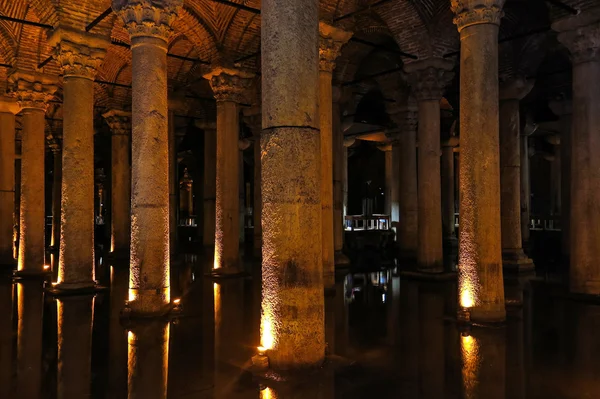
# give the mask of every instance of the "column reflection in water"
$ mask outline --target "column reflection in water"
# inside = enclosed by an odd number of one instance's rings
[[[76,399],[89,397],[91,388],[91,354],[94,295],[84,296],[66,296],[57,298],[58,366],[57,390],[59,399]]]
[[[348,276],[341,281],[336,282],[336,294],[334,298],[335,335],[335,344],[334,353],[341,356],[347,356],[349,341],[349,334],[348,329],[349,325],[348,312],[348,303],[349,298],[347,294],[351,288]]]
[[[0,398],[9,398],[11,389],[13,369],[13,336],[12,332],[13,328],[13,294],[14,290],[11,276],[2,276],[0,280]]]
[[[504,327],[492,328],[474,327],[472,331],[461,336],[461,346],[463,393],[462,397],[466,399],[477,399],[481,398],[492,399],[505,399],[506,385],[505,371],[506,367],[506,331]]]
[[[421,339],[419,335],[419,286],[417,281],[402,281],[402,286],[400,292],[400,336],[398,348],[399,354],[397,358],[400,365],[399,369],[400,373],[404,377],[400,382],[400,388],[399,397],[414,398],[419,397],[419,346]]]
[[[170,324],[162,319],[144,322],[139,322],[129,328],[128,335],[128,399],[165,399],[167,395],[168,361],[168,351]]]
[[[444,397],[444,374],[445,370],[444,357],[444,304],[443,287],[439,284],[423,282],[419,284],[419,337],[420,341],[419,350],[419,372],[420,398],[427,399],[436,399]]]
[[[526,384],[524,346],[524,311],[522,308],[509,314],[510,317],[506,327],[507,331],[506,370],[506,397],[512,399],[526,399]]]
[[[114,264],[110,266],[110,287],[109,342],[109,358],[107,399],[123,399],[127,397],[127,358],[128,354],[127,341],[127,331],[120,321],[120,314],[128,297],[129,269],[128,264]]]
[[[17,354],[17,374],[16,397],[20,398],[35,399],[40,397],[41,391],[42,334],[43,312],[43,301],[44,295],[41,281],[30,281],[24,280],[17,283],[18,319]]]

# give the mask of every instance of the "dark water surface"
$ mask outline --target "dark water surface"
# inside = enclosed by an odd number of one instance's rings
[[[264,384],[246,370],[259,342],[260,280],[256,265],[248,278],[213,281],[204,277],[202,262],[194,255],[172,265],[172,296],[181,298],[182,314],[172,321],[121,323],[119,315],[127,296],[128,272],[126,265],[98,264],[97,279],[111,289],[93,296],[54,298],[43,291],[42,283],[33,281],[12,282],[9,276],[0,277],[0,398],[36,399],[41,398],[174,398],[305,398],[309,399],[360,398],[448,399],[452,398],[519,399],[600,398],[600,305],[576,300],[564,295],[563,285],[543,279],[507,279],[506,292],[510,304],[507,324],[493,328],[472,327],[468,329],[456,325],[456,286],[454,282],[424,282],[404,279],[389,270],[339,275],[335,294],[326,296],[326,335],[330,360],[326,367],[292,381]]]

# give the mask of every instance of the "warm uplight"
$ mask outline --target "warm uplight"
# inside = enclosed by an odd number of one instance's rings
[[[43,266],[44,270],[49,270],[50,268],[50,266],[49,265],[45,265]]]
[[[459,296],[460,306],[463,308],[471,308],[477,305],[478,290],[480,285],[478,278],[477,265],[469,259],[464,259],[459,264],[458,269],[459,279]]]
[[[173,304],[178,305],[180,304],[180,299],[178,298],[179,299],[174,299],[173,302]]]
[[[261,319],[261,346],[258,348],[263,348],[264,351],[274,348],[274,337],[273,324],[270,315],[264,315]]]
[[[470,308],[474,305],[473,296],[470,287],[466,286],[468,287],[461,287],[460,301],[460,305],[464,308]]]
[[[136,300],[137,296],[135,290],[131,289],[129,289],[128,296],[128,301],[131,302]]]
[[[260,399],[277,399],[277,397],[275,393],[271,388],[267,387],[266,388],[260,391]]]

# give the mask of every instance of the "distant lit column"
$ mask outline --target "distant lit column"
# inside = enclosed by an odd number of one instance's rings
[[[336,66],[335,61],[341,53],[341,48],[353,34],[320,21],[319,26],[320,39],[319,44],[319,107],[321,170],[321,202],[322,212],[321,219],[322,239],[321,237],[324,278],[325,287],[333,287],[335,274],[334,224],[333,205],[333,130],[332,112],[333,104],[332,73]]]
[[[53,250],[58,251],[60,243],[60,234],[61,218],[60,214],[61,210],[61,196],[62,174],[62,153],[61,142],[59,138],[54,137],[49,145],[53,155],[53,172],[52,195],[52,219],[51,246]]]
[[[193,181],[190,175],[187,168],[185,168],[183,175],[179,183],[179,187],[180,195],[179,194],[180,201],[179,206],[180,214],[186,218],[190,218],[193,213]]]
[[[452,136],[442,144],[441,170],[442,186],[442,216],[443,238],[445,242],[456,243],[455,225],[454,221],[455,211],[455,175],[454,150],[458,144],[458,137]]]
[[[336,266],[344,267],[349,264],[350,260],[343,252],[344,240],[345,195],[344,188],[344,177],[347,176],[347,159],[347,149],[344,145],[344,137],[341,122],[340,100],[341,92],[340,88],[334,87],[333,92],[332,121],[332,137],[333,159],[333,212],[334,234],[334,262]]]
[[[271,367],[278,369],[317,367],[323,363],[325,352],[323,274],[322,262],[320,162],[319,106],[318,2],[314,0],[264,0],[261,8],[262,96],[263,131],[261,136],[263,199],[263,231],[261,345],[267,349]]]
[[[531,202],[530,171],[530,162],[529,135],[527,131],[524,131],[520,137],[520,155],[521,159],[520,178],[520,194],[521,216],[521,234],[523,243],[528,243],[530,238]]]
[[[123,259],[129,259],[130,229],[131,219],[130,215],[131,203],[131,164],[130,160],[131,126],[131,113],[119,110],[111,110],[103,115],[112,132],[111,139],[111,219],[111,251],[116,258]]]
[[[416,147],[417,109],[416,105],[410,104],[400,108],[397,113],[392,115],[394,122],[398,125],[399,131],[397,139],[397,144],[399,148],[399,171],[398,177],[399,195],[398,199],[399,215],[399,220],[397,230],[397,240],[401,259],[416,259],[418,243],[418,198],[417,175],[417,151]]]
[[[600,148],[598,129],[600,125],[600,59],[598,55],[600,51],[600,7],[565,18],[554,23],[552,28],[559,33],[558,40],[570,50],[573,68],[572,135],[571,179],[570,252],[570,288],[572,292],[594,295],[600,294],[600,240],[600,201],[596,200],[600,197],[600,159],[597,155]]]
[[[167,73],[167,62],[168,40],[171,33],[170,25],[177,16],[182,0],[160,1],[126,1],[113,3],[113,8],[122,18],[131,38],[132,62],[132,176],[130,270],[129,308],[135,313],[153,315],[165,312],[170,301],[169,204],[169,179]]]
[[[31,74],[18,71],[9,77],[9,83],[21,108],[23,130],[22,141],[20,207],[18,271],[18,275],[39,275],[44,273],[45,253],[45,163],[45,114],[48,102],[53,98],[54,93],[57,89],[55,77],[41,74]]]
[[[16,135],[15,128],[15,115],[20,111],[20,107],[14,99],[9,97],[0,97],[0,268],[12,268],[15,263],[13,255],[13,245],[14,241],[13,232],[13,228],[15,220],[15,139]]]
[[[246,112],[244,117],[251,130],[253,136],[254,154],[254,177],[253,200],[253,222],[254,228],[253,235],[253,249],[255,258],[260,258],[262,254],[262,224],[261,220],[262,208],[262,200],[261,187],[262,183],[261,176],[261,145],[260,140],[262,128],[262,116],[260,108],[256,107]]]
[[[552,215],[561,215],[562,206],[561,201],[561,147],[560,136],[557,134],[553,134],[545,137],[546,141],[552,146],[553,150],[551,157],[552,157],[550,168],[550,211]]]
[[[239,111],[239,105],[243,100],[243,94],[251,82],[252,74],[241,70],[216,67],[209,73],[203,76],[210,82],[217,104],[216,174],[215,247],[213,273],[220,275],[236,274],[241,272],[241,267],[239,255]]]
[[[456,16],[454,20],[460,34],[461,42],[460,86],[460,137],[461,143],[460,184],[459,275],[459,303],[462,309],[469,313],[472,320],[494,322],[506,320],[504,299],[501,245],[500,194],[498,54],[498,33],[504,0],[474,0],[470,2],[452,2],[452,9]]]
[[[64,296],[57,300],[57,327],[58,331],[57,338],[57,390],[59,399],[70,399],[90,397],[92,371],[91,367],[92,335],[94,296]]]
[[[505,270],[521,272],[534,270],[534,265],[531,259],[526,256],[522,248],[521,227],[520,166],[520,113],[519,108],[520,100],[528,94],[533,87],[534,81],[527,82],[523,79],[517,78],[504,83],[500,87],[500,101],[499,110],[500,122],[499,126],[500,132],[500,172],[501,194],[501,229],[503,266]]]
[[[438,273],[443,271],[442,220],[440,160],[441,153],[440,146],[440,103],[444,88],[454,75],[451,71],[453,67],[453,62],[443,59],[429,59],[424,61],[415,62],[407,65],[405,69],[409,76],[412,91],[418,102],[418,185],[418,235],[417,266],[419,271],[429,273]]]
[[[376,147],[380,150],[384,152],[385,167],[385,171],[384,204],[384,214],[391,215],[392,207],[392,190],[394,174],[393,167],[393,162],[392,143],[387,143]]]
[[[239,165],[238,163],[239,171],[239,185],[238,189],[239,197],[239,237],[240,243],[245,243],[245,218],[246,212],[245,199],[245,192],[246,186],[244,172],[244,151],[249,147],[251,143],[248,139],[244,138],[239,140],[238,144],[239,150]]]
[[[178,228],[179,218],[178,205],[179,177],[177,147],[178,140],[176,132],[176,127],[175,123],[176,117],[176,113],[186,114],[188,110],[188,105],[185,100],[185,97],[173,93],[169,93],[168,98],[168,142],[169,164],[169,214],[170,258],[176,257],[178,250]]]
[[[215,226],[216,222],[215,215],[216,183],[216,141],[217,139],[216,124],[212,123],[204,123],[196,125],[204,131],[204,169],[203,212],[203,245],[206,247],[211,247],[215,245]]]
[[[348,197],[349,191],[348,168],[348,159],[349,155],[348,152],[348,148],[355,144],[356,139],[352,137],[350,138],[344,138],[343,141],[342,167],[342,172],[343,180],[342,178],[343,194],[343,214],[344,220],[348,213]]]

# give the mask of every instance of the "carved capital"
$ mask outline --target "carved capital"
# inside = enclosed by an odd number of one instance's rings
[[[355,137],[346,137],[348,138],[344,138],[343,142],[343,146],[346,148],[350,147],[355,143],[356,139]]]
[[[600,61],[600,8],[590,10],[586,10],[584,13],[559,20],[552,24],[552,29],[559,32],[558,39],[570,52],[573,63],[576,64],[594,61]]]
[[[209,122],[197,120],[195,122],[195,126],[205,131],[216,131],[217,127],[215,122]]]
[[[453,21],[457,26],[459,33],[463,29],[472,25],[485,24],[489,24],[500,25],[500,21],[504,14],[502,10],[505,0],[451,0],[451,8],[455,15],[456,15]]]
[[[185,168],[184,173],[180,182],[180,189],[188,191],[190,191],[192,186],[193,180],[189,174],[188,170],[189,169]]]
[[[176,19],[183,4],[183,0],[112,0],[112,6],[113,10],[120,15],[131,37],[155,37],[166,41],[172,33],[172,23]]]
[[[419,61],[409,64],[404,68],[407,74],[408,82],[411,86],[412,92],[418,101],[429,100],[441,100],[445,86],[451,81],[455,73],[451,71],[453,67],[453,62],[448,60],[436,58],[426,60]]]
[[[395,113],[390,115],[391,118],[397,126],[401,134],[408,132],[416,132],[418,123],[418,112],[416,107],[412,106],[405,106],[407,107],[402,107]]]
[[[15,97],[20,107],[24,109],[40,109],[46,112],[48,103],[54,96],[54,94],[58,88],[56,77],[50,75],[37,73],[30,73],[21,71],[17,71],[10,75],[8,79],[9,92]]]
[[[245,101],[245,97],[249,88],[250,88],[254,74],[238,69],[221,67],[217,67],[203,77],[208,80],[210,84],[217,102],[231,101],[232,102],[241,103]]]
[[[14,97],[4,96],[0,96],[0,113],[10,113],[14,115],[18,114],[19,113],[21,108],[18,103]]]
[[[338,57],[340,55],[342,46],[352,37],[352,33],[332,26],[322,21],[319,24],[320,39],[319,44],[319,63],[320,71],[332,73],[336,66],[335,61]]]
[[[61,66],[64,77],[74,76],[92,79],[94,78],[106,52],[109,42],[103,38],[93,35],[81,32],[63,28],[57,28],[51,35],[48,40],[49,44],[54,47],[55,55]]]
[[[521,100],[530,92],[534,85],[535,81],[533,80],[526,80],[520,77],[516,78],[513,78],[499,84],[499,100]]]
[[[262,115],[260,107],[252,107],[244,110],[244,115],[243,119],[246,124],[250,129],[254,137],[260,137],[262,130]]]
[[[131,133],[131,112],[113,109],[103,114],[102,115],[111,129],[112,135],[120,135],[129,136]]]

